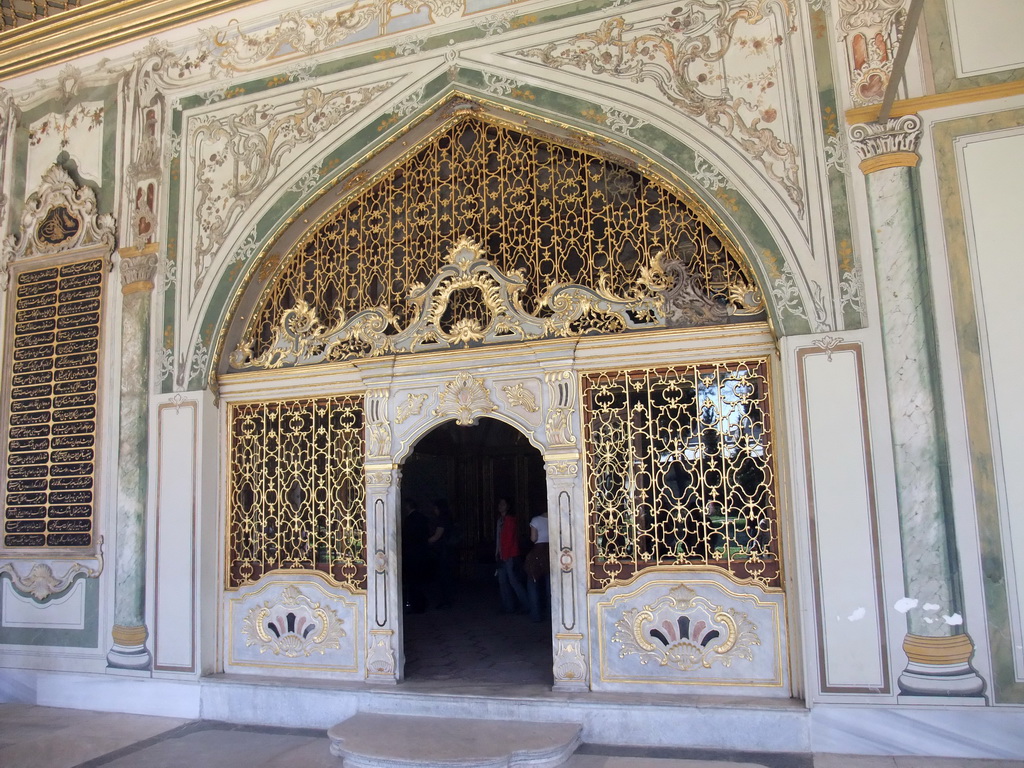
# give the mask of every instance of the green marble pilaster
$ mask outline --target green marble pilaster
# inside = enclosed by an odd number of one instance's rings
[[[150,306],[156,263],[156,245],[152,244],[142,249],[126,248],[121,250],[122,315],[120,411],[115,567],[115,593],[113,643],[107,655],[108,667],[118,669],[149,670],[152,656],[146,646],[148,631],[145,625],[144,605],[145,589],[145,516],[147,475],[148,431]]]
[[[978,696],[985,684],[969,664],[974,647],[962,624],[960,578],[957,566],[950,494],[946,479],[949,464],[938,383],[927,267],[914,176],[922,124],[919,117],[911,115],[881,123],[855,125],[849,131],[866,179],[894,455],[906,596],[918,602],[906,609],[907,631],[903,645],[909,663],[898,679],[904,696]]]

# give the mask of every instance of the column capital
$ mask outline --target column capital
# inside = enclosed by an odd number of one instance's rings
[[[917,153],[922,133],[922,121],[918,115],[907,115],[896,118],[891,118],[882,123],[863,123],[850,126],[849,133],[852,146],[861,158],[860,168],[865,175],[891,167],[915,167],[920,158]]]
[[[155,276],[157,265],[157,252],[159,247],[158,243],[150,243],[141,248],[125,246],[119,250],[119,259],[122,293],[126,295],[141,291],[152,291],[154,287],[153,281]]]

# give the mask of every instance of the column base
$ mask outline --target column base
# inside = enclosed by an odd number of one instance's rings
[[[148,631],[145,626],[132,626],[114,625],[112,632],[113,644],[107,655],[108,668],[131,670],[150,670],[152,662],[151,654],[145,646],[145,642],[148,637]]]
[[[986,683],[969,664],[974,651],[973,641],[965,634],[942,637],[927,637],[908,634],[904,639],[903,648],[908,658],[907,666],[897,679],[902,698],[907,697],[982,697]]]

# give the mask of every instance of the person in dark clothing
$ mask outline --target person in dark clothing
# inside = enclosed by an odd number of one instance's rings
[[[447,608],[451,606],[454,595],[457,579],[458,557],[456,528],[447,500],[440,497],[431,504],[433,531],[428,541],[437,585],[438,608]]]
[[[405,599],[405,608],[412,613],[423,613],[427,607],[427,598],[425,586],[429,576],[429,562],[428,541],[431,531],[430,522],[426,515],[418,509],[416,502],[410,498],[403,502],[402,542],[403,588]]]

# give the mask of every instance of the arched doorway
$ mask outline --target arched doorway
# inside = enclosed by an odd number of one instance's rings
[[[225,589],[225,671],[248,666],[394,683],[403,680],[406,623],[401,582],[401,472],[423,437],[453,420],[459,430],[492,418],[515,426],[543,455],[553,554],[551,647],[554,686],[566,690],[738,690],[789,696],[788,651],[771,409],[773,341],[763,298],[729,232],[682,189],[613,157],[574,147],[565,139],[475,112],[452,112],[441,127],[376,175],[338,190],[335,206],[323,200],[281,238],[289,254],[248,285],[227,338],[232,346],[220,390],[232,406],[228,508],[230,582]],[[283,647],[270,624],[277,612],[299,623],[303,606],[310,614],[300,636]],[[266,431],[256,427],[265,402],[280,399],[282,415]],[[308,457],[320,451],[345,473],[309,471]]]
[[[404,679],[411,682],[444,682],[448,688],[454,684],[552,684],[549,599],[541,603],[536,623],[523,607],[510,613],[502,608],[496,574],[496,499],[509,499],[518,535],[518,548],[525,557],[530,547],[530,520],[547,512],[543,458],[522,433],[498,419],[482,418],[474,426],[461,426],[449,420],[421,437],[403,464],[401,486],[403,508],[414,503],[432,541],[425,549],[425,556],[409,548],[409,538],[403,538]],[[525,589],[527,577],[521,557],[515,564],[515,576]],[[539,594],[550,594],[540,584]],[[404,526],[403,537],[411,532]]]

